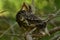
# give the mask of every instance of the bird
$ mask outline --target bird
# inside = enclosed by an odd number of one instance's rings
[[[48,34],[49,36],[49,33],[46,26],[47,24],[47,22],[43,21],[45,20],[39,19],[41,18],[32,13],[32,9],[30,5],[28,5],[25,3],[23,3],[22,8],[17,12],[16,16],[16,20],[19,26],[25,28],[23,29],[28,30],[30,28],[31,29],[35,27],[37,27],[37,29],[39,29],[41,33],[45,34],[44,33],[44,32]]]

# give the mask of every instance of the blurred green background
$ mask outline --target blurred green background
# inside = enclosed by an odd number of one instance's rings
[[[17,13],[20,9],[24,1],[25,2],[28,4],[32,5],[32,0],[0,0],[0,40],[24,40],[22,36],[21,35],[23,32],[24,34],[24,31],[20,29],[20,28],[16,22],[16,19],[15,18]],[[46,18],[48,14],[52,14],[56,12],[59,8],[60,10],[60,0],[34,0],[33,4],[34,3],[35,10],[35,14],[36,14],[41,17],[44,18]],[[53,26],[51,23],[48,23],[48,28],[50,29],[56,27],[54,26],[59,26],[60,24],[60,15],[57,16],[57,17],[52,20],[56,21],[56,24],[55,22]],[[41,39],[39,37],[39,40],[49,40],[50,39],[55,35],[59,34],[60,32],[59,31],[55,33],[50,36],[46,36]],[[2,12],[3,11],[5,12]],[[15,35],[12,35],[13,34]]]

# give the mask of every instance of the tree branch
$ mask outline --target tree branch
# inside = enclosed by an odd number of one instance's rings
[[[52,34],[58,31],[60,31],[60,27],[56,27],[50,30],[49,31],[50,34]],[[43,37],[47,35],[45,32],[45,35],[41,35],[41,33],[38,34],[32,34],[32,36],[37,37]]]
[[[49,15],[47,19],[44,21],[48,22],[55,18],[59,13],[60,11],[60,9],[54,14]]]
[[[51,34],[56,33],[54,32],[60,31],[60,27],[56,27],[52,29],[48,32]]]
[[[26,37],[25,35],[25,40],[33,40],[32,35],[31,35],[34,30],[35,32],[36,28],[34,28],[28,32],[25,33]]]
[[[27,34],[25,38],[27,40],[33,40],[32,36],[33,37],[39,37],[41,38],[48,35],[45,33],[45,35],[43,35],[40,33],[36,34]],[[60,27],[55,27],[50,30],[49,31],[50,34],[52,34],[58,31],[60,31]],[[15,36],[19,37],[20,34],[6,34],[11,36]]]

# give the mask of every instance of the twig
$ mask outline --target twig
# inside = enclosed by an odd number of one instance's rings
[[[52,29],[48,32],[51,34],[56,33],[54,32],[60,31],[60,27],[56,27]]]
[[[60,11],[60,9],[54,14],[49,15],[47,19],[44,21],[48,22],[55,18],[59,13]]]
[[[56,27],[50,30],[49,31],[50,34],[52,34],[58,31],[60,31],[60,27]],[[48,34],[43,35],[39,34],[32,34],[32,36],[39,37],[43,37],[47,35]]]
[[[0,35],[0,38],[4,36],[4,34],[5,34],[12,28],[10,27],[14,27],[17,23],[16,23],[12,25],[5,31],[4,31],[2,35]]]
[[[11,27],[11,31],[13,35],[15,34],[14,27]],[[11,40],[14,40],[14,38],[15,37],[11,36]],[[10,27],[12,25],[10,22]]]
[[[57,26],[54,21],[55,20],[50,21],[50,22],[55,28]]]
[[[14,28],[12,26],[11,28],[12,34],[15,34]],[[14,40],[14,38],[15,37],[11,36],[11,40]]]
[[[33,11],[32,12],[34,15],[35,11],[35,7],[34,0],[30,0],[32,1],[31,5],[32,3],[32,9]]]
[[[30,34],[34,32],[37,28],[36,27],[32,29],[29,33]]]
[[[21,35],[19,34],[13,34],[7,33],[4,35],[13,36],[19,37]]]
[[[8,23],[9,22],[5,19],[2,19],[9,25],[11,26],[0,35],[0,39],[3,35],[4,37],[4,33],[5,34],[11,29],[14,35],[15,33],[13,27],[18,23],[15,22],[14,24]],[[13,40],[13,37],[12,38]]]
[[[56,34],[58,35],[54,35],[50,40],[60,40],[60,34]]]
[[[36,27],[34,28],[28,32],[25,33],[26,37],[25,35],[25,40],[33,40],[32,35],[30,34],[34,33],[32,32],[36,30]]]
[[[34,36],[34,37],[43,37],[46,36],[47,34],[44,35],[41,35],[41,34],[28,34],[28,35],[26,35],[26,39],[28,39],[28,36],[29,36],[29,40],[30,40],[30,37]],[[51,29],[51,30],[49,30],[49,32],[51,34],[55,33],[55,32],[60,31],[60,27],[56,27]],[[20,34],[7,34],[7,35],[16,36],[19,37]],[[32,38],[31,39],[32,39]]]

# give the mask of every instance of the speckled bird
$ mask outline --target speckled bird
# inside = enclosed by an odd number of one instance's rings
[[[16,20],[20,27],[22,27],[26,29],[27,31],[30,27],[31,28],[37,27],[41,32],[43,31],[47,33],[48,34],[49,34],[46,28],[47,23],[45,21],[40,19],[41,18],[32,13],[32,10],[31,6],[24,3],[23,2],[22,8],[18,11],[16,16]]]

